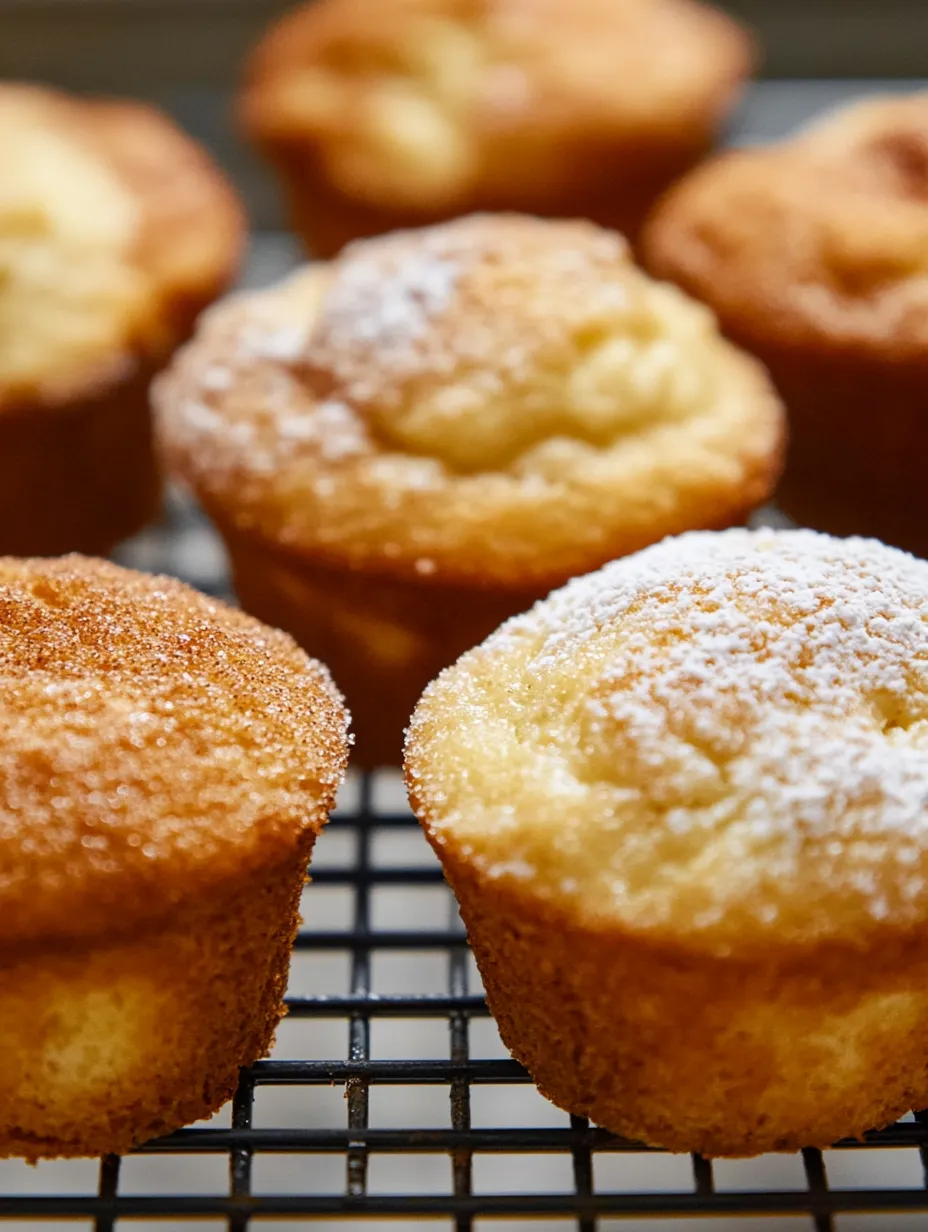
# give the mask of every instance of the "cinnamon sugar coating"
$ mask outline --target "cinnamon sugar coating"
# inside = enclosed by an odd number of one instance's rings
[[[345,713],[327,672],[304,655],[287,636],[167,578],[143,576],[100,561],[69,557],[54,561],[0,559],[0,909],[3,921],[0,961],[24,945],[128,935],[165,919],[175,909],[217,893],[293,855],[324,823],[346,760]]]
[[[300,652],[290,638],[171,579],[135,573],[98,560],[72,556],[50,561],[0,558],[0,1047],[9,1060],[0,1073],[0,1157],[96,1156],[120,1152],[216,1111],[236,1089],[240,1070],[267,1053],[283,1011],[289,961],[310,854],[333,802],[347,760],[346,712],[326,670]]]
[[[244,130],[280,171],[295,224],[317,255],[330,256],[349,239],[481,210],[513,209],[550,216],[584,216],[632,233],[655,196],[707,148],[753,66],[750,36],[721,13],[690,0],[323,0],[288,13],[268,34],[248,62],[241,109]]]

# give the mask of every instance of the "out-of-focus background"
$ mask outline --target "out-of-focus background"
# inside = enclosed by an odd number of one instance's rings
[[[270,181],[234,137],[227,106],[244,56],[274,17],[291,6],[283,0],[0,0],[0,78],[30,78],[74,89],[147,98],[170,111],[189,132],[205,141],[235,178],[248,203],[255,227],[274,228],[282,222]],[[771,90],[763,82],[749,94],[738,129],[739,138],[780,135],[819,104],[854,93],[873,79],[923,78],[928,72],[928,5],[924,0],[729,0],[718,5],[754,27],[765,50],[761,77],[778,84]],[[814,79],[812,88],[796,89],[793,82]],[[834,86],[821,83],[836,78]]]

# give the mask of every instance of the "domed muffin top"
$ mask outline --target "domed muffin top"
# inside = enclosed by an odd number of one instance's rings
[[[383,207],[441,211],[479,190],[507,201],[513,187],[551,189],[553,177],[575,175],[575,162],[618,142],[645,147],[678,140],[680,131],[694,130],[697,146],[725,114],[754,57],[748,35],[719,12],[688,0],[321,0],[286,15],[261,44],[249,65],[243,109],[244,125],[258,141],[315,149],[331,181],[351,197]],[[569,144],[573,158],[562,156]]]
[[[411,723],[406,769],[413,799],[434,841],[476,872],[598,925],[645,933],[674,946],[746,953],[773,940],[801,946],[823,941],[852,945],[877,929],[908,930],[928,915],[928,563],[870,540],[835,540],[814,532],[735,531],[682,535],[571,583],[468,653],[429,687]]]
[[[0,378],[0,410],[38,401],[54,403],[122,376],[140,358],[166,354],[189,325],[191,309],[223,290],[238,263],[243,233],[242,213],[231,192],[204,154],[157,112],[137,104],[80,100],[39,87],[0,84]]]
[[[288,858],[310,830],[322,828],[347,758],[346,713],[325,669],[308,658],[289,637],[167,578],[142,575],[99,561],[73,556],[53,561],[0,558],[0,918],[3,922],[0,948],[29,941],[129,931],[246,869],[265,870]]]
[[[909,96],[866,99],[828,115],[794,137],[778,145],[728,153],[689,174],[664,200],[645,231],[644,248],[649,267],[713,306],[739,338],[771,338],[893,358],[924,356],[928,339],[928,91]]]
[[[198,336],[159,383],[156,395],[168,457],[221,518],[294,548],[363,567],[463,581],[551,584],[679,528],[719,524],[743,514],[767,495],[778,469],[783,414],[760,367],[720,338],[711,315],[673,289],[653,282],[635,268],[622,238],[588,224],[547,222],[521,216],[479,216],[352,245],[331,265],[309,267],[271,292],[237,297],[206,315]]]

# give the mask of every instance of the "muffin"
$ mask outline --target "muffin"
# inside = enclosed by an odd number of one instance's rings
[[[351,239],[433,223],[476,211],[518,211],[552,217],[587,217],[634,236],[655,197],[708,150],[752,69],[753,47],[748,34],[721,13],[691,0],[317,0],[285,16],[268,34],[248,64],[240,114],[245,133],[274,166],[283,187],[293,225],[315,256],[331,256]]]
[[[812,531],[735,531],[683,535],[575,581],[498,631],[428,688],[411,723],[406,764],[412,803],[456,893],[501,1037],[553,1102],[618,1133],[673,1150],[735,1156],[818,1145],[866,1131],[928,1101],[928,757],[928,564],[871,540],[836,540]]]
[[[161,489],[153,455],[148,398],[149,378],[191,328],[199,310],[226,288],[235,272],[243,245],[244,220],[235,196],[202,151],[155,111],[135,103],[84,101],[37,87],[0,83],[0,443],[0,552],[43,555],[75,549],[103,553],[157,514]]]
[[[345,711],[327,673],[284,635],[166,578],[143,575],[73,555],[53,561],[0,558],[0,1045],[0,1157],[92,1156],[119,1151],[211,1113],[233,1094],[239,1069],[266,1053],[279,1021],[305,868],[343,772],[347,749]]]
[[[669,195],[645,231],[644,248],[649,266],[712,306],[729,336],[762,358],[784,398],[790,415],[791,447],[779,498],[784,509],[798,520],[838,534],[869,533],[921,554],[928,552],[928,501],[925,496],[921,460],[928,440],[928,92],[907,97],[868,99],[828,117],[797,137],[776,147],[732,153],[696,172]]]
[[[284,629],[329,664],[352,709],[359,762],[372,765],[400,762],[403,729],[427,681],[507,618],[569,578],[679,530],[741,522],[770,491],[778,471],[783,432],[782,411],[760,367],[718,337],[710,314],[674,290],[649,281],[632,263],[621,238],[585,223],[547,222],[516,216],[478,216],[439,227],[356,243],[332,264],[308,267],[268,292],[236,297],[209,312],[196,338],[158,382],[159,429],[171,468],[192,487],[226,539],[239,598],[249,611]]]

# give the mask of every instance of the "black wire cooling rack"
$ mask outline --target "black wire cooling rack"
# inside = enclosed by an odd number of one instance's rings
[[[734,1229],[834,1232],[881,1232],[928,1227],[928,1114],[917,1114],[859,1143],[842,1142],[832,1151],[736,1162],[666,1155],[617,1137],[547,1105],[497,1040],[450,893],[393,779],[356,777],[317,849],[297,943],[285,1022],[273,1056],[244,1071],[230,1112],[147,1145],[130,1157],[83,1164],[0,1164],[0,1224],[90,1230],[212,1228],[237,1232],[314,1227],[374,1226],[386,1218],[461,1232],[544,1226],[549,1229],[668,1228],[713,1232]],[[184,503],[172,502],[166,522],[132,544],[122,558],[140,567],[174,573],[216,595],[227,593],[221,554],[207,526]]]

